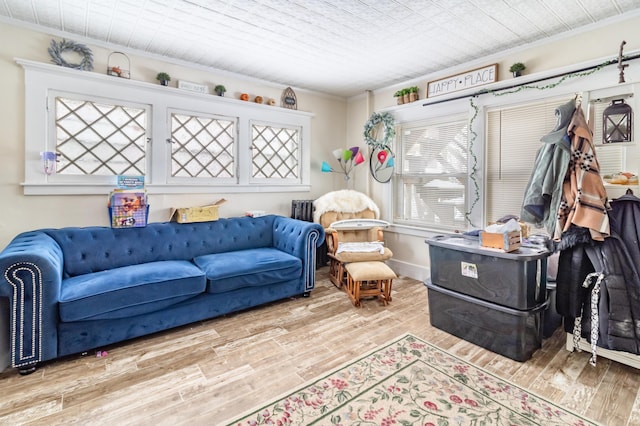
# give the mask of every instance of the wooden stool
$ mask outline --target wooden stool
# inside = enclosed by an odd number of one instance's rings
[[[360,299],[366,297],[376,297],[382,301],[386,306],[391,300],[391,294],[392,280],[398,276],[384,263],[380,261],[367,261],[365,262],[353,262],[345,265],[347,272],[347,293],[354,306],[360,306]]]

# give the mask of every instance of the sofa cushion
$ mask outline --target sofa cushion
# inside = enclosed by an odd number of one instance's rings
[[[268,215],[255,218],[248,217],[222,218],[216,221],[180,224],[175,222],[151,223],[145,227],[129,228],[93,227],[75,227],[45,230],[59,245],[64,255],[64,266],[63,273],[65,278],[137,264],[169,260],[178,260],[189,261],[195,257],[208,254],[262,247],[273,247],[276,215]]]
[[[199,294],[205,290],[206,280],[202,271],[189,261],[160,261],[136,265],[127,266],[99,272],[81,275],[63,280],[60,298],[60,317],[63,322],[127,317],[159,310]]]
[[[258,248],[213,254],[196,257],[194,261],[204,272],[208,281],[207,292],[212,293],[221,293],[245,287],[262,286],[299,278],[302,273],[302,260],[275,248]]]

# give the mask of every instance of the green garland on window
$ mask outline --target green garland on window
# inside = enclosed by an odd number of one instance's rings
[[[470,218],[471,213],[478,202],[480,198],[480,187],[476,178],[478,169],[478,160],[473,148],[474,143],[477,137],[477,134],[474,130],[473,125],[479,113],[479,107],[473,103],[473,98],[470,98],[470,105],[474,110],[474,114],[469,123],[469,154],[472,160],[470,177],[474,187],[474,193],[475,197],[467,212],[465,212],[465,220],[472,226],[474,226]]]
[[[473,209],[479,201],[480,197],[480,187],[477,178],[478,160],[473,150],[474,144],[477,138],[477,133],[473,130],[475,121],[479,113],[479,107],[474,103],[473,98],[483,94],[491,94],[495,96],[501,96],[515,93],[530,89],[543,90],[551,89],[555,88],[569,79],[573,78],[589,76],[609,65],[616,62],[609,60],[587,71],[582,71],[566,74],[556,82],[547,84],[542,86],[525,84],[511,90],[501,89],[497,89],[493,90],[485,89],[470,97],[470,105],[474,110],[474,114],[469,122],[469,150],[472,160],[470,177],[474,187],[474,199],[465,215],[465,219],[471,226],[475,226],[471,221],[470,216]]]
[[[75,69],[89,71],[93,70],[93,55],[91,50],[85,45],[64,39],[59,42],[52,40],[48,51],[51,57],[51,61],[57,65]],[[67,51],[72,51],[78,53],[82,58],[78,64],[68,63],[62,56],[62,54]]]

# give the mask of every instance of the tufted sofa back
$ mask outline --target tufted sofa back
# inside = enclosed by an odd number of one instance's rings
[[[68,277],[106,270],[129,265],[166,260],[189,260],[201,255],[247,249],[274,246],[274,221],[277,216],[269,215],[257,218],[241,217],[220,219],[216,221],[186,224],[171,222],[149,224],[145,227],[122,229],[115,229],[107,227],[75,227],[43,230],[57,242],[63,252],[64,260],[63,275]]]

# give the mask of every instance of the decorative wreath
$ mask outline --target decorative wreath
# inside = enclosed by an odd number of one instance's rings
[[[60,66],[76,69],[89,71],[93,70],[93,55],[90,49],[85,45],[64,39],[59,42],[52,40],[48,51],[52,59],[52,62]],[[81,62],[77,64],[67,63],[61,54],[67,51],[72,51],[77,53],[82,56]]]
[[[376,113],[374,112],[364,126],[364,137],[366,144],[374,148],[383,149],[388,148],[395,135],[394,119],[389,112],[381,113]],[[372,133],[381,122],[383,125],[384,132],[381,141],[372,137]]]

